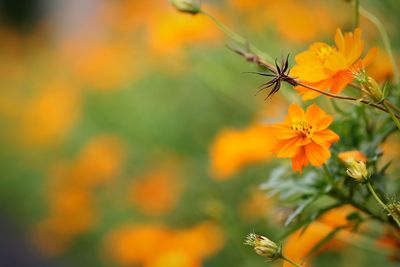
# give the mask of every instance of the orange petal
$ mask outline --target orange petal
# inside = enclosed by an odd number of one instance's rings
[[[360,152],[362,151],[354,150],[350,150],[352,151],[348,151],[342,152],[338,154],[338,158],[342,161],[345,162],[349,160],[356,160],[361,161],[365,163],[368,160],[364,153]]]
[[[347,85],[353,81],[353,76],[351,75],[346,71],[341,71],[335,75],[333,79],[333,83],[331,88],[331,92],[335,94],[337,94],[341,92]]]
[[[271,126],[271,128],[273,133],[276,138],[280,140],[285,139],[289,139],[293,138],[297,136],[295,131],[291,130],[289,125],[285,123],[278,123]]]
[[[319,167],[328,160],[330,156],[330,151],[326,148],[321,146],[314,142],[311,142],[311,143],[305,146],[305,153],[307,158],[313,166],[318,167]]]
[[[298,151],[298,152],[292,159],[292,167],[293,171],[299,171],[301,174],[302,170],[302,167],[308,165],[308,161],[305,155],[304,147],[301,147]]]
[[[317,127],[316,131],[320,131],[326,129],[333,121],[333,117],[329,115],[326,114],[325,116],[321,116],[318,121],[317,123]]]
[[[306,118],[309,123],[314,127],[315,127],[314,131],[319,131],[325,129],[332,123],[333,119],[333,117],[329,115],[320,108],[315,104],[313,104],[307,108],[306,114]]]
[[[378,50],[377,47],[374,47],[370,48],[365,56],[362,60],[362,63],[364,67],[366,67],[370,65],[375,58],[377,54]]]
[[[332,131],[328,129],[324,129],[326,130],[319,131],[314,133],[312,139],[313,141],[319,145],[326,147],[328,147],[334,142],[338,141],[340,138],[337,134]]]
[[[334,39],[335,41],[335,43],[339,51],[341,52],[345,50],[345,44],[343,34],[340,28],[339,27],[336,31],[336,34]]]
[[[298,138],[292,138],[292,139],[281,141],[278,142],[273,150],[273,151],[277,152],[277,157],[280,158],[290,158],[296,155],[298,151],[298,147],[296,147],[296,143],[298,140]]]
[[[298,120],[303,120],[305,116],[304,110],[298,105],[298,104],[294,103],[290,105],[288,112],[290,117],[292,121],[297,119]]]
[[[306,113],[306,118],[307,122],[311,124],[314,128],[316,126],[318,121],[319,121],[320,117],[320,115],[322,115],[326,112],[324,112],[314,103],[307,108]]]
[[[295,145],[297,147],[299,147],[309,144],[311,141],[312,140],[306,137],[299,137],[301,136],[297,137],[297,141]]]

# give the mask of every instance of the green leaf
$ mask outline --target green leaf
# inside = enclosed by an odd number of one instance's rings
[[[285,228],[286,227],[296,218],[308,207],[318,199],[321,195],[322,194],[315,194],[317,195],[313,195],[313,196],[306,199],[302,202],[299,205],[294,211],[294,212],[289,215],[284,224]]]
[[[289,229],[280,236],[280,239],[283,239],[287,237],[296,231],[303,227],[306,228],[307,225],[316,220],[325,213],[333,209],[343,205],[343,203],[337,203],[335,204],[334,204],[319,210],[310,214],[302,220]]]
[[[278,197],[281,201],[285,201],[287,202],[296,200],[305,196],[306,195],[313,195],[320,191],[316,186],[318,178],[317,174],[315,172],[311,172],[304,175],[299,180],[298,174],[294,173],[290,170],[288,166],[282,166],[274,169],[270,174],[268,180],[260,185],[260,190],[267,190],[268,196],[273,197]]]

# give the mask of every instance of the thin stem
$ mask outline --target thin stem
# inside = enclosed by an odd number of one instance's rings
[[[324,91],[306,84],[300,83],[299,81],[298,85],[311,90],[319,93],[330,97],[339,99],[346,100],[356,101],[357,99],[353,97],[338,95]]]
[[[373,196],[376,200],[382,207],[384,210],[388,210],[387,209],[386,203],[385,205],[384,203],[379,197],[376,193],[372,186],[370,182],[368,180],[367,184],[368,188],[372,194]]]
[[[399,76],[399,72],[394,55],[391,45],[389,37],[382,22],[375,16],[371,13],[366,10],[362,7],[360,5],[359,9],[361,14],[373,23],[377,28],[382,38],[383,43],[386,50],[389,56],[393,70],[394,78],[395,83],[398,84],[400,79]]]
[[[370,181],[367,181],[367,186],[369,190],[375,199],[383,209],[391,215],[389,210],[387,206],[379,197],[376,193]],[[398,227],[400,228],[400,221],[394,216],[391,217],[395,220],[395,221]]]
[[[359,14],[360,0],[355,0],[355,28],[358,28],[359,26]]]
[[[216,26],[230,38],[241,45],[248,48],[248,49],[256,54],[261,56],[271,62],[273,61],[272,57],[266,54],[252,44],[245,38],[241,36],[232,30],[210,14],[202,10],[202,11],[199,12],[206,16],[214,22]]]
[[[368,100],[359,99],[352,97],[345,96],[333,94],[325,91],[320,90],[314,87],[310,86],[306,84],[298,83],[298,85],[311,90],[322,94],[327,96],[339,99],[353,101],[360,102],[367,105],[371,106],[382,111],[386,113],[390,113],[389,112],[387,109],[380,106],[376,104],[373,104],[367,101]],[[398,115],[394,115],[398,118],[400,118],[400,116]]]
[[[281,257],[283,260],[288,262],[294,266],[298,267],[302,267],[302,266],[294,262],[290,259],[282,255]]]
[[[395,123],[398,129],[400,130],[400,123],[398,119],[394,113],[389,105],[384,101],[383,100],[383,104],[388,111],[392,118],[392,119]]]
[[[400,112],[400,108],[399,108],[390,102],[389,100],[385,99],[384,102],[393,109],[397,111],[398,112]]]

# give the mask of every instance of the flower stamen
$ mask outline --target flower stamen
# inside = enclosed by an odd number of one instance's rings
[[[334,48],[330,46],[327,45],[320,48],[319,49],[316,53],[316,59],[322,64],[324,64],[327,58],[334,52]]]
[[[312,124],[311,126],[307,121],[300,120],[296,120],[298,121],[293,121],[290,127],[290,129],[296,131],[297,135],[301,137],[307,137],[309,140],[312,136],[314,131]]]

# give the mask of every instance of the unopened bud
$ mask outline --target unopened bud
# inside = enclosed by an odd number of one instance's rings
[[[354,74],[355,79],[360,83],[362,92],[363,92],[365,96],[372,100],[375,103],[381,103],[384,99],[384,95],[379,85],[376,81],[376,80],[366,74],[365,70],[360,70],[360,71]]]
[[[245,244],[248,245],[253,246],[255,252],[259,255],[265,257],[269,260],[272,261],[281,258],[281,248],[274,242],[263,236],[254,234],[253,232],[246,237]]]
[[[364,84],[361,84],[361,90],[376,103],[380,103],[383,101],[384,97],[383,93],[380,87],[376,81],[373,78],[369,77],[368,78],[368,82]]]
[[[346,163],[348,167],[346,171],[347,175],[351,177],[360,182],[363,182],[367,180],[369,176],[368,169],[367,171],[366,165],[363,161],[351,160],[350,160],[346,162]]]
[[[171,4],[179,11],[192,14],[196,14],[200,12],[201,10],[201,1],[199,0],[171,0]]]

